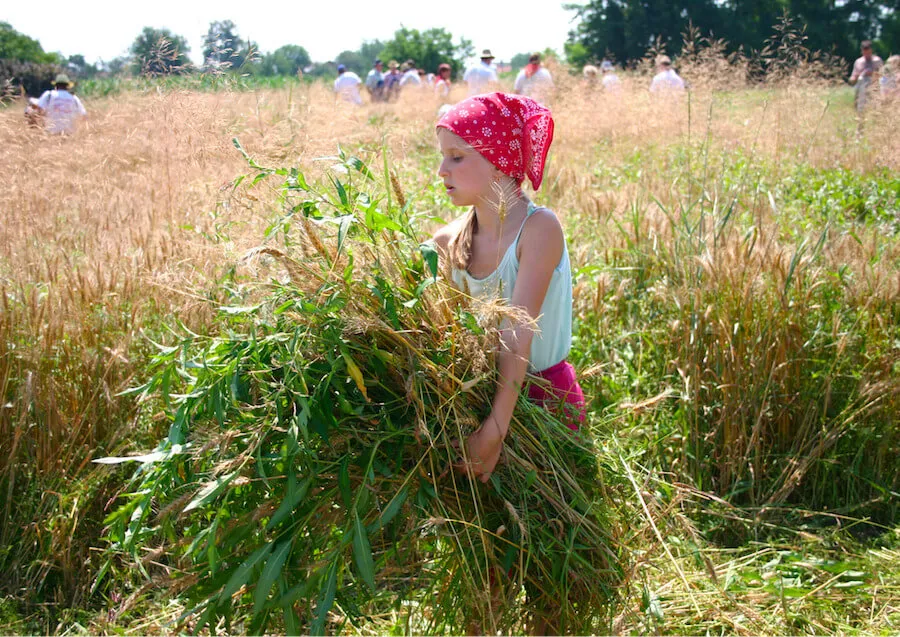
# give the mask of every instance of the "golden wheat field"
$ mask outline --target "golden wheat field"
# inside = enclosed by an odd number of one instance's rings
[[[676,436],[642,459],[661,463],[627,482],[637,521],[621,537],[638,554],[628,575],[631,591],[610,627],[617,632],[834,633],[849,631],[893,633],[900,630],[900,578],[897,559],[898,437],[886,427],[897,425],[900,406],[900,184],[900,106],[886,103],[857,123],[849,88],[796,77],[761,86],[741,86],[724,69],[686,68],[693,87],[688,95],[661,97],[646,93],[646,76],[628,76],[618,94],[605,94],[556,68],[558,90],[551,104],[557,129],[543,189],[533,198],[557,211],[565,227],[575,275],[576,351],[595,414],[617,413],[611,422],[630,440],[652,440],[663,419],[652,415],[679,395],[695,414],[680,419],[705,426],[678,435],[712,440],[708,458],[689,457]],[[0,597],[14,600],[18,618],[0,620],[12,629],[78,633],[65,609],[82,608],[85,632],[168,632],[165,623],[107,612],[114,602],[90,593],[103,523],[123,478],[91,463],[97,456],[146,450],[165,432],[165,419],[119,393],[141,383],[154,342],[165,340],[176,322],[200,334],[211,328],[226,275],[254,276],[241,257],[264,242],[264,233],[279,211],[277,188],[237,177],[254,174],[231,140],[235,138],[260,166],[298,168],[312,181],[327,178],[339,146],[376,169],[390,165],[415,211],[448,220],[454,217],[436,173],[435,99],[404,96],[398,103],[353,107],[337,102],[324,84],[300,84],[281,90],[195,92],[184,90],[143,91],[85,100],[90,117],[72,137],[52,137],[26,127],[17,105],[0,110],[0,507],[0,563],[11,576]],[[821,466],[852,427],[886,429],[859,442],[872,492],[853,486],[836,498],[859,497],[838,513],[849,527],[871,517],[891,541],[864,547],[758,516],[761,509],[824,505],[835,476]],[[826,199],[785,198],[808,186],[821,174],[879,184],[876,216],[836,205],[840,219],[820,211]],[[793,540],[706,544],[690,506],[709,501],[721,517],[786,532]],[[841,369],[816,391],[796,380],[817,364],[803,358],[808,323],[836,355],[826,369]],[[813,568],[807,549],[823,560],[834,559],[832,548],[865,571],[864,586],[834,587],[847,580]],[[749,486],[743,509],[722,499],[749,471],[774,474]],[[796,586],[772,588],[790,554],[800,555]],[[646,311],[664,316],[659,328],[632,342]],[[774,471],[769,454],[794,454]]]

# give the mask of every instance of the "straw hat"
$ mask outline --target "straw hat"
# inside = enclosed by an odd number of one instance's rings
[[[54,85],[64,84],[68,86],[72,86],[72,83],[67,75],[63,73],[59,73],[56,77],[53,82]]]

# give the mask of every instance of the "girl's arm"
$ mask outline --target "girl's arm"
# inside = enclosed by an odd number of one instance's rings
[[[527,369],[535,326],[530,322],[512,325],[501,333],[501,347],[498,359],[499,380],[490,415],[467,441],[471,474],[486,482],[497,463]],[[554,271],[561,259],[564,247],[563,231],[556,216],[547,210],[537,210],[528,222],[519,243],[519,270],[510,305],[525,310],[533,322],[538,317]]]

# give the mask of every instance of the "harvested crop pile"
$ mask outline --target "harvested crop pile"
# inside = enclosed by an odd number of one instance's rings
[[[143,456],[121,507],[108,518],[112,565],[124,557],[144,570],[147,550],[191,608],[183,620],[194,630],[222,625],[230,632],[320,633],[340,630],[342,622],[392,621],[415,633],[516,632],[532,621],[550,621],[560,632],[604,632],[621,570],[610,522],[604,518],[604,494],[596,449],[587,434],[571,432],[551,414],[522,398],[511,426],[502,462],[487,484],[471,481],[450,468],[460,453],[457,446],[484,418],[495,388],[494,366],[490,356],[500,321],[510,310],[476,303],[444,282],[434,250],[418,240],[414,219],[395,181],[395,195],[374,196],[375,177],[359,159],[340,155],[343,182],[332,176],[328,189],[308,184],[298,171],[257,168],[258,179],[280,177],[283,214],[253,260],[259,272],[269,267],[274,276],[237,305],[221,309],[214,337],[186,334],[156,357],[149,382],[135,391],[168,404],[171,431],[154,452]]]

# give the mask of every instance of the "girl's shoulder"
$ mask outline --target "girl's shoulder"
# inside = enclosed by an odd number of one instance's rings
[[[523,227],[523,234],[528,233],[540,236],[542,232],[550,232],[551,236],[556,235],[562,236],[562,226],[560,221],[555,212],[548,208],[534,205]]]
[[[432,241],[441,249],[446,250],[449,244],[451,239],[459,233],[467,219],[467,214],[454,220],[437,230],[432,237]]]
[[[539,261],[545,261],[555,267],[559,260],[565,248],[565,241],[563,229],[559,219],[553,211],[547,208],[536,207],[526,220],[518,241],[517,257],[521,262],[523,253],[536,256]]]

